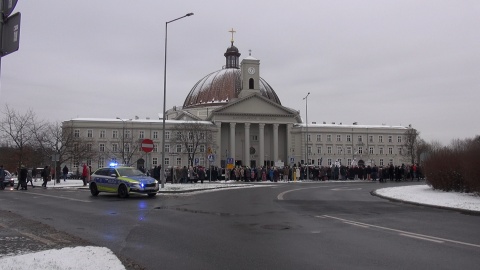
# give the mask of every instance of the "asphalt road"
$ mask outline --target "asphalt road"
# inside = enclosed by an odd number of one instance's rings
[[[233,189],[194,194],[159,196],[152,198],[133,196],[125,200],[109,194],[101,194],[97,197],[91,197],[88,190],[70,189],[34,189],[22,192],[10,190],[0,192],[0,210],[13,211],[9,214],[27,219],[30,223],[48,227],[59,234],[57,241],[76,239],[80,244],[85,243],[108,247],[125,262],[130,262],[127,268],[166,269],[477,269],[480,262],[480,216],[465,215],[459,212],[388,201],[371,195],[370,190],[399,184],[359,183],[278,183],[274,185],[255,188]],[[0,219],[0,231],[2,235],[24,232],[5,222],[3,215]],[[37,229],[35,236],[40,239],[50,239],[48,235]],[[49,248],[48,244],[38,248]],[[76,244],[73,240],[68,245]]]

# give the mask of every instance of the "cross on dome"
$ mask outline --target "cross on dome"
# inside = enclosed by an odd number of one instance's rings
[[[234,33],[236,33],[236,32],[233,28],[229,31],[227,32],[230,32],[232,35],[231,41],[233,47],[234,39]]]

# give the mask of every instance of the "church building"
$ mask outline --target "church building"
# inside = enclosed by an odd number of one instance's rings
[[[165,138],[161,137],[163,119],[140,119],[136,117],[132,119],[76,118],[63,122],[63,129],[71,131],[73,138],[91,150],[92,155],[74,155],[66,165],[73,169],[84,163],[91,165],[93,170],[108,165],[112,160],[138,167],[149,169],[161,164],[162,150],[162,140],[165,139],[165,166],[170,167],[180,167],[192,165],[205,166],[211,165],[224,168],[239,166],[257,167],[264,166],[302,166],[308,163],[313,166],[329,166],[333,164],[352,165],[398,165],[404,162],[402,153],[406,139],[404,134],[410,127],[399,126],[322,123],[305,123],[298,110],[283,106],[276,92],[261,76],[260,60],[249,55],[240,61],[241,52],[234,46],[233,35],[231,43],[224,54],[226,64],[221,69],[208,74],[196,83],[186,97],[182,107],[176,106],[166,111],[165,118]],[[191,138],[194,132],[208,133],[210,140],[191,141],[191,145],[178,141],[179,126],[193,124],[198,128],[189,132]],[[147,153],[142,150],[142,142],[151,138],[153,151]],[[199,138],[206,138],[205,134]]]

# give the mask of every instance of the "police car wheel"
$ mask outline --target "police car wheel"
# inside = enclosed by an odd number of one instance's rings
[[[90,185],[90,189],[92,196],[96,196],[100,193],[99,192],[95,183],[91,183]]]
[[[125,185],[121,185],[120,187],[119,185],[118,192],[118,196],[121,198],[127,198],[129,194],[128,193],[127,187]]]
[[[148,197],[153,197],[157,195],[156,191],[155,193],[148,193]]]

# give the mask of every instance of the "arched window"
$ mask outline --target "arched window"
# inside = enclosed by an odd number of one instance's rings
[[[254,89],[254,80],[255,79],[251,78],[249,80],[249,89]]]

